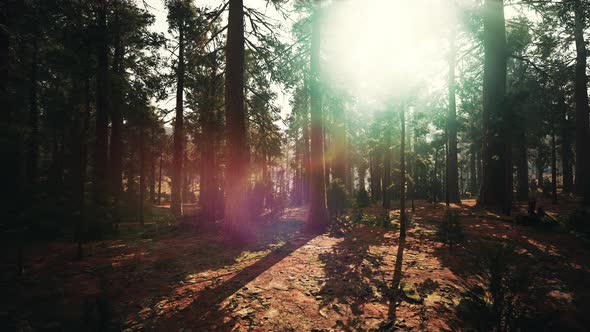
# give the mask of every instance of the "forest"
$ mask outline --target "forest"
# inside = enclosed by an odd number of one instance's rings
[[[0,11],[0,151],[3,155],[0,225],[0,331],[368,331],[589,331],[590,327],[590,109],[589,96],[590,0],[1,0]]]

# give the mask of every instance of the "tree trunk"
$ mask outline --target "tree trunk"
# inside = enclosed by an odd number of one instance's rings
[[[589,125],[588,110],[589,110],[586,69],[587,63],[587,52],[584,39],[584,13],[581,0],[575,0],[575,20],[574,33],[576,49],[575,84],[575,88],[576,132],[576,143],[575,190],[578,195],[583,196],[585,205],[590,205],[590,185],[589,180],[590,165],[588,165],[588,143],[590,140],[588,136]]]
[[[524,128],[517,128],[518,134],[517,133],[518,138],[515,140],[516,144],[516,156],[517,178],[518,183],[517,190],[517,197],[518,201],[528,201],[528,194],[529,190],[527,153],[526,137]]]
[[[130,202],[130,204],[135,203],[136,191],[135,184],[136,186],[135,179],[135,165],[136,159],[135,161],[136,146],[129,146],[129,161],[127,173],[127,198]]]
[[[314,12],[312,18],[311,57],[311,77],[310,81],[311,85],[311,166],[310,173],[311,179],[310,197],[311,201],[309,214],[307,222],[307,229],[314,231],[322,230],[328,225],[328,214],[326,200],[325,163],[324,158],[324,146],[322,104],[320,86],[320,17],[321,5],[319,1],[315,0],[313,4],[314,6]]]
[[[406,185],[405,162],[405,105],[401,105],[401,133],[400,156],[400,238],[405,238],[406,234],[406,211],[405,207],[406,199],[406,191],[405,187]]]
[[[123,97],[120,84],[123,79],[123,46],[121,40],[121,20],[117,10],[115,10],[114,52],[112,70],[114,79],[116,84],[113,84],[111,103],[111,130],[109,156],[110,188],[110,193],[113,198],[115,219],[118,218],[119,211],[120,197],[122,190],[123,151],[123,140],[122,136],[123,120],[121,109],[123,102]]]
[[[552,125],[551,142],[551,147],[552,151],[551,162],[552,185],[552,202],[553,204],[557,204],[557,159],[556,135],[554,125]]]
[[[192,203],[190,200],[190,188],[192,184],[192,172],[190,172],[189,162],[190,160],[188,155],[188,151],[185,146],[183,157],[183,171],[182,192],[183,204],[189,202],[187,203]],[[183,142],[187,142],[186,136]]]
[[[84,80],[84,106],[77,115],[75,128],[76,132],[76,140],[74,143],[75,147],[73,151],[74,155],[72,169],[72,175],[73,199],[77,213],[77,220],[75,234],[77,245],[77,258],[82,260],[83,254],[83,230],[85,219],[85,191],[87,160],[87,133],[89,128],[90,114],[90,83],[88,78]]]
[[[224,218],[224,230],[228,240],[240,243],[249,242],[252,236],[251,219],[248,212],[247,197],[249,182],[249,162],[246,127],[246,116],[244,105],[244,25],[243,0],[229,0],[229,12],[226,53],[225,110],[227,139],[226,146],[226,177],[225,188],[226,194]]]
[[[333,158],[332,162],[333,168],[333,180],[339,179],[344,186],[346,182],[346,134],[344,114],[342,107],[339,105],[335,107],[333,117],[333,138],[332,142],[333,154]]]
[[[38,181],[39,140],[39,120],[38,97],[38,38],[37,25],[35,22],[34,27],[35,31],[32,41],[31,67],[30,78],[29,103],[29,117],[28,122],[30,133],[28,144],[28,153],[27,172],[26,180],[29,185],[29,189],[32,194],[34,194],[34,187]]]
[[[434,162],[434,166],[432,184],[432,197],[434,204],[438,203],[440,197],[439,188],[440,190],[438,176],[439,160],[438,155],[439,153],[438,148],[435,148]]]
[[[412,151],[411,163],[409,172],[412,178],[411,186],[408,187],[408,189],[411,193],[411,208],[412,212],[415,212],[415,208],[416,190],[418,178],[416,160],[416,135],[417,137],[415,122],[412,116],[412,133],[410,142],[411,144],[411,153]]]
[[[509,215],[512,195],[507,193],[509,188],[511,193],[510,172],[507,165],[511,165],[509,154],[510,139],[508,127],[509,123],[508,115],[508,109],[505,105],[507,63],[506,54],[506,39],[503,0],[486,0],[484,12],[484,49],[485,57],[484,61],[483,114],[483,130],[484,134],[482,180],[481,193],[479,199],[479,203],[485,206],[501,209]]]
[[[304,203],[309,203],[310,195],[310,175],[311,167],[310,148],[309,115],[309,107],[308,88],[307,83],[305,83],[304,90],[304,105],[302,109],[302,140],[303,138],[302,147],[303,151],[302,172],[302,199]]]
[[[392,187],[391,172],[392,147],[391,138],[391,126],[388,125],[385,134],[384,160],[383,179],[382,186],[383,184],[383,194],[382,192],[383,200],[382,205],[384,209],[388,210],[391,209],[391,185]]]
[[[363,161],[363,165],[359,165],[357,168],[358,180],[358,190],[361,191],[365,191],[366,193],[366,184],[365,179],[367,170],[366,165]]]
[[[447,138],[448,150],[446,167],[447,177],[447,202],[460,203],[458,179],[457,139],[456,101],[455,63],[456,52],[455,47],[455,30],[453,26],[451,29],[449,65],[449,73],[448,92],[449,104],[447,118]]]
[[[159,205],[163,204],[161,202],[162,193],[161,188],[162,190],[162,183],[163,163],[163,151],[161,151],[160,155],[159,164],[159,168],[158,187],[158,193],[157,204]]]
[[[298,136],[299,134],[297,129],[295,136],[295,148],[294,159],[295,173],[293,181],[293,193],[292,202],[294,206],[299,206],[302,202],[302,165],[303,161],[302,154],[302,142]],[[298,111],[295,115],[297,118],[297,123],[300,123],[300,117]]]
[[[145,155],[144,130],[141,126],[139,129],[138,127],[139,133],[139,161],[140,165],[139,184],[139,207],[138,211],[139,215],[139,221],[141,226],[144,227],[144,205],[146,186],[145,180],[146,176],[145,165]]]
[[[477,178],[476,161],[477,157],[476,146],[473,144],[471,147],[469,163],[469,185],[470,197],[474,197],[476,195],[477,189]]]
[[[374,152],[370,152],[369,159],[369,168],[370,184],[369,182],[370,187],[371,201],[374,202],[378,201],[381,197],[380,196],[380,184],[378,188],[377,183],[378,181],[376,161],[375,162],[376,157]]]
[[[150,138],[150,145],[148,153],[148,160],[150,165],[149,186],[149,200],[150,204],[154,204],[155,200],[155,186],[156,178],[155,180],[156,161],[153,147],[156,145],[154,129],[152,126]]]
[[[542,186],[543,184],[543,177],[544,169],[545,165],[540,155],[537,155],[536,162],[536,177],[538,182],[538,186]]]
[[[562,163],[563,185],[563,192],[567,193],[571,193],[573,189],[572,155],[571,143],[572,143],[570,127],[571,125],[567,115],[567,106],[565,103],[565,97],[562,92],[559,98],[559,106],[561,110],[561,159]]]
[[[105,0],[101,0],[98,19],[99,40],[97,53],[98,65],[96,96],[95,134],[94,169],[94,177],[93,182],[94,188],[94,202],[102,206],[106,205],[107,180],[108,134],[108,56],[108,35],[106,19],[107,11],[107,5]]]
[[[179,52],[177,73],[176,108],[176,115],[174,123],[173,144],[173,156],[171,192],[171,212],[177,218],[183,217],[183,200],[182,193],[184,172],[183,174],[184,145],[185,145],[183,104],[184,76],[185,67],[184,60],[184,38],[183,21],[179,26]]]

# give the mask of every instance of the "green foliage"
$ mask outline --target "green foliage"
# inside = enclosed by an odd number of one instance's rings
[[[517,264],[517,255],[513,246],[501,243],[497,243],[482,249],[483,261],[483,271],[482,276],[485,281],[485,286],[475,285],[462,294],[462,299],[456,308],[458,317],[464,320],[464,324],[481,331],[515,331],[523,329],[528,330],[531,326],[531,315],[528,303],[525,303],[530,285],[530,277],[527,265]]]

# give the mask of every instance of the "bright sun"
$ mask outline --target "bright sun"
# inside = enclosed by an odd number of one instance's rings
[[[442,85],[447,74],[445,59],[449,43],[449,29],[453,20],[451,1],[447,0],[372,0],[366,1],[348,0],[332,1],[325,11],[322,28],[322,56],[326,58],[324,72],[325,78],[348,89],[350,93],[362,99],[383,99],[405,94],[418,86],[430,89],[434,86]]]

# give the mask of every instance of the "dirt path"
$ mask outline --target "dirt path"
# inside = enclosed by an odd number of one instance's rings
[[[437,224],[443,217],[444,209],[419,202],[412,218],[407,239],[400,248],[397,230],[359,225],[340,238],[326,234],[311,236],[301,232],[305,209],[290,209],[279,221],[262,224],[258,244],[244,250],[227,248],[216,233],[197,233],[181,230],[137,241],[105,241],[93,244],[90,249],[91,254],[81,262],[70,260],[73,252],[72,244],[52,244],[30,250],[26,276],[15,285],[9,281],[8,265],[3,265],[2,293],[7,294],[0,303],[0,325],[69,330],[91,330],[106,321],[105,328],[113,329],[180,331],[278,331],[385,330],[392,328],[406,330],[454,330],[466,324],[458,314],[466,293],[479,285],[485,287],[488,282],[482,263],[485,259],[486,245],[497,240],[512,243],[517,254],[515,266],[529,266],[527,310],[543,317],[539,324],[546,328],[582,330],[590,323],[585,310],[589,309],[590,252],[582,242],[570,234],[544,232],[498,220],[493,214],[472,209],[470,200],[459,208],[465,237],[461,244],[451,248],[439,242],[436,233]],[[396,277],[404,291],[403,296],[390,290],[397,267]],[[389,303],[395,293],[398,301]]]

